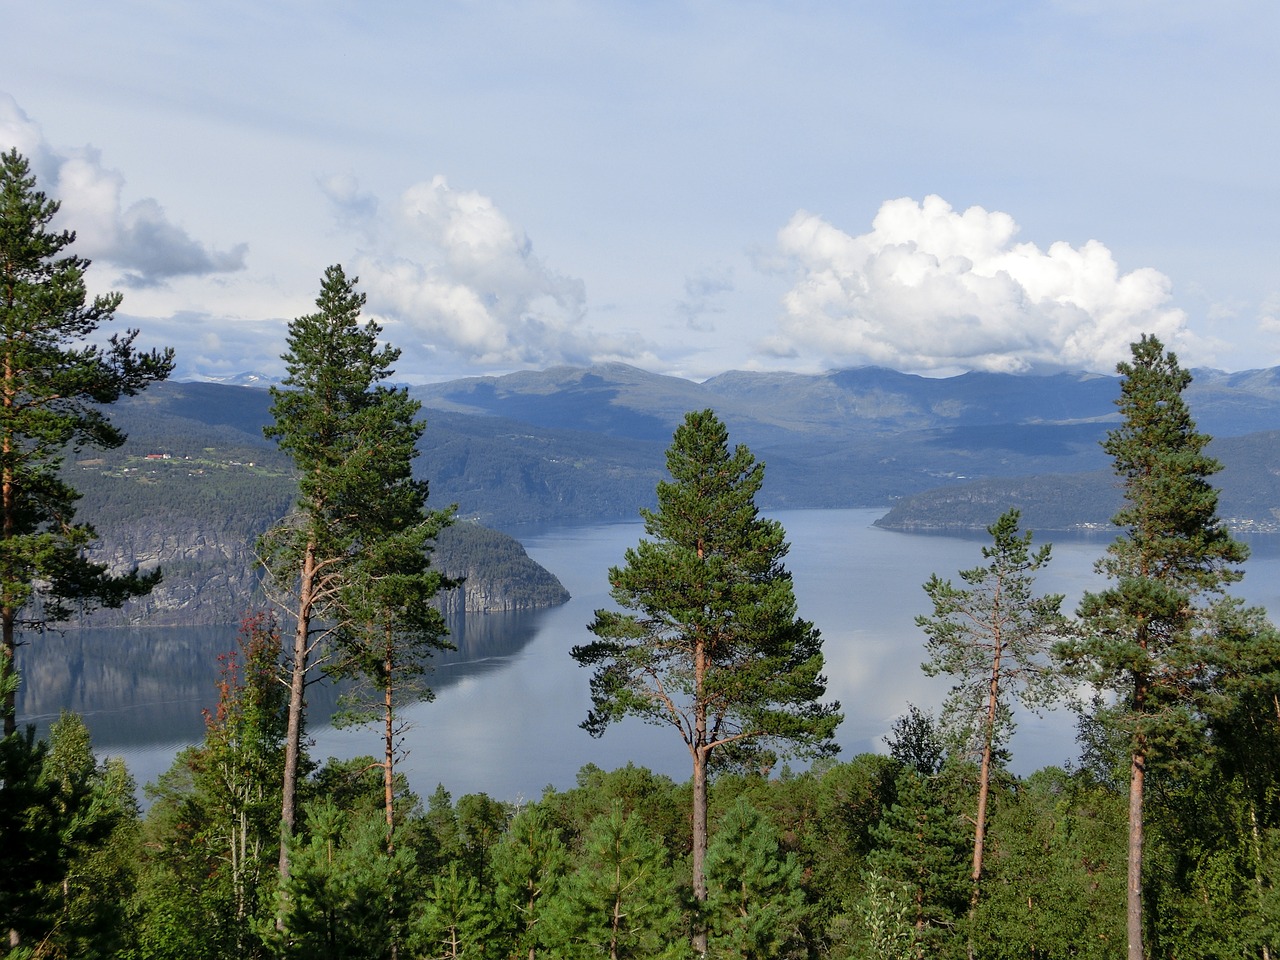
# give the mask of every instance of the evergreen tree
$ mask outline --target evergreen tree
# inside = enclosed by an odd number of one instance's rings
[[[429,565],[430,548],[441,527],[453,520],[447,512],[423,516],[426,486],[403,485],[401,514],[382,538],[366,544],[363,556],[355,562],[340,599],[349,623],[341,633],[343,650],[340,673],[354,677],[355,685],[342,696],[338,725],[377,722],[381,732],[385,819],[389,839],[394,831],[395,766],[407,724],[400,719],[400,706],[433,698],[432,691],[425,681],[429,658],[436,650],[451,649],[445,619],[431,602],[440,590],[455,587],[460,581],[450,580]]]
[[[277,590],[285,593],[296,626],[289,652],[289,703],[282,795],[280,877],[289,876],[289,839],[295,827],[306,690],[318,648],[325,640],[343,641],[360,649],[372,630],[394,640],[409,621],[397,619],[410,601],[391,589],[382,593],[376,582],[400,583],[403,577],[429,588],[425,553],[415,550],[441,521],[425,515],[426,484],[412,479],[411,466],[425,424],[415,419],[421,406],[404,390],[383,385],[400,353],[394,347],[377,345],[381,327],[359,319],[365,298],[337,265],[326,270],[315,312],[290,323],[284,388],[272,388],[272,423],[265,430],[293,460],[300,476],[297,511],[262,537],[259,547]],[[426,624],[429,645],[441,636],[435,621]],[[409,635],[422,636],[416,625]]]
[[[583,727],[599,737],[608,724],[629,714],[677,729],[692,758],[693,890],[698,903],[706,900],[707,802],[708,772],[714,756],[730,764],[769,764],[773,746],[813,757],[834,753],[833,732],[840,719],[837,705],[819,703],[825,692],[820,634],[797,614],[791,579],[782,562],[788,549],[781,524],[760,517],[754,499],[762,484],[764,468],[742,444],[730,453],[726,428],[711,410],[687,413],[666,455],[672,481],[657,485],[658,511],[642,511],[648,538],[626,552],[626,565],[609,569],[613,600],[630,613],[600,609],[589,628],[598,639],[571,652],[580,665],[596,668],[591,683],[593,707]],[[694,934],[695,950],[706,952],[705,929]]]
[[[964,865],[966,845],[962,822],[944,794],[942,776],[928,777],[906,766],[898,774],[895,799],[871,831],[875,845],[867,859],[869,875],[896,885],[908,900],[918,958],[956,956],[957,934],[967,901]]]
[[[84,277],[90,261],[63,252],[75,241],[75,233],[48,229],[60,205],[38,190],[27,161],[14,149],[0,156],[0,691],[3,695],[3,732],[16,732],[16,690],[14,660],[19,630],[63,621],[78,610],[97,604],[113,606],[149,591],[159,579],[159,572],[111,576],[106,565],[89,560],[84,552],[97,538],[91,525],[73,519],[78,494],[61,477],[62,458],[67,447],[117,448],[125,439],[101,408],[168,376],[173,367],[172,350],[142,352],[134,348],[137,330],[111,335],[103,345],[89,343],[99,326],[112,320],[122,298],[116,293],[88,299]]]
[[[502,948],[499,924],[492,900],[474,876],[467,874],[455,861],[450,863],[446,871],[433,879],[425,900],[413,921],[412,940],[416,955],[437,960],[482,960],[486,957],[502,957],[507,954]]]
[[[935,575],[923,586],[933,605],[933,614],[915,619],[926,634],[929,657],[922,667],[930,676],[946,673],[957,678],[945,707],[949,727],[972,732],[980,760],[971,875],[971,913],[977,909],[982,871],[993,757],[1012,727],[1002,721],[1011,715],[1010,698],[1035,709],[1054,694],[1055,680],[1048,661],[1051,644],[1062,636],[1066,623],[1060,611],[1063,595],[1035,596],[1033,575],[1051,558],[1049,544],[1031,553],[1032,534],[1018,532],[1019,511],[1010,509],[988,528],[993,544],[982,548],[985,565],[959,572],[966,587],[959,588]]]
[[[35,738],[35,726],[28,726],[24,733],[14,733],[0,738],[0,861],[0,931],[7,931],[8,946],[16,948],[25,938],[44,936],[53,923],[47,909],[46,892],[48,885],[57,883],[65,874],[65,859],[62,841],[62,813],[56,782],[42,774],[48,753],[48,744]]]
[[[1221,466],[1203,452],[1210,438],[1198,432],[1182,395],[1192,378],[1154,336],[1144,336],[1132,346],[1132,361],[1117,366],[1123,378],[1118,406],[1124,421],[1103,443],[1124,486],[1125,504],[1112,521],[1124,530],[1097,567],[1113,584],[1101,592],[1086,594],[1079,607],[1084,633],[1061,649],[1063,657],[1073,672],[1116,696],[1105,716],[1126,738],[1130,760],[1127,914],[1129,960],[1144,960],[1143,885],[1144,811],[1146,779],[1153,764],[1167,757],[1200,749],[1204,742],[1200,696],[1212,685],[1226,658],[1209,616],[1226,585],[1239,579],[1247,550],[1231,537],[1217,515],[1217,492],[1208,480]]]
[[[775,827],[744,799],[739,798],[719,824],[715,839],[710,843],[707,856],[708,894],[706,913],[709,930],[709,949],[715,957],[767,960],[788,955],[803,944],[801,928],[806,908],[800,866],[794,854],[783,854]]]
[[[514,933],[515,952],[534,960],[542,943],[543,919],[547,906],[568,870],[568,851],[546,810],[538,805],[520,811],[494,850],[493,863],[496,882],[496,899],[499,910]]]
[[[139,819],[134,782],[118,757],[99,762],[93,753],[88,730],[80,716],[64,712],[50,729],[49,751],[40,776],[53,787],[64,867],[62,877],[45,887],[45,912],[52,922],[42,941],[41,956],[112,959],[133,941],[126,909],[135,885]]]
[[[380,960],[397,956],[397,946],[405,939],[408,909],[390,910],[388,904],[407,905],[416,886],[416,872],[407,846],[388,854],[382,817],[345,813],[327,799],[306,804],[307,840],[291,840],[293,848],[285,901],[291,914],[286,918],[288,954],[307,960]]]
[[[675,958],[688,956],[687,943],[682,947],[684,924],[666,851],[652,838],[638,817],[624,814],[617,803],[611,813],[597,818],[588,828],[578,866],[559,887],[545,917],[545,942],[555,944],[555,956],[585,960],[598,957],[620,960],[631,958]]]

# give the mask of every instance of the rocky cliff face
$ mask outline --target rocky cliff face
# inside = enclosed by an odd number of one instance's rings
[[[87,615],[81,623],[96,626],[148,625],[163,626],[236,622],[247,613],[272,603],[255,550],[255,537],[229,527],[217,530],[186,516],[149,516],[114,528],[99,544],[94,556],[119,574],[136,566],[145,571],[160,566],[165,577],[149,596],[131,601],[119,610],[100,610]],[[463,586],[440,596],[441,610],[448,614],[524,610],[565,603],[569,595],[557,578],[530,559],[517,540],[475,524],[463,523],[444,531],[432,560],[449,578],[464,578]]]

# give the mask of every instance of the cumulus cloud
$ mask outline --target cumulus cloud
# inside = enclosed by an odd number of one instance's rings
[[[394,339],[398,344],[428,355],[446,351],[482,365],[540,365],[635,357],[636,348],[622,339],[603,336],[585,326],[586,296],[583,281],[554,272],[534,252],[532,242],[484,194],[452,188],[442,175],[410,187],[399,199],[390,229],[379,229],[378,249],[362,256],[356,266],[371,310],[397,326]],[[335,183],[328,192],[339,210],[369,213],[373,208],[355,184]]]
[[[779,233],[779,248],[798,276],[783,301],[784,313],[778,334],[761,346],[767,352],[783,358],[818,351],[831,364],[869,363],[916,371],[963,369],[1014,372],[1085,369],[1111,371],[1141,332],[1155,333],[1169,345],[1184,346],[1191,340],[1185,314],[1170,304],[1170,279],[1151,268],[1122,273],[1108,248],[1094,239],[1078,247],[1059,241],[1042,250],[1032,243],[1015,243],[1018,226],[1010,215],[974,207],[959,213],[937,195],[918,203],[908,197],[883,203],[868,233],[852,237],[815,214],[799,211]]]
[[[192,238],[184,229],[172,222],[158,201],[147,198],[125,205],[123,174],[104,166],[100,153],[91,147],[65,151],[54,148],[46,140],[38,124],[30,119],[11,96],[0,92],[0,151],[15,148],[27,158],[41,190],[62,203],[57,222],[77,232],[76,254],[101,262],[105,261],[123,270],[119,282],[132,287],[152,287],[177,277],[235,272],[245,268],[246,243],[225,251],[214,250]]]

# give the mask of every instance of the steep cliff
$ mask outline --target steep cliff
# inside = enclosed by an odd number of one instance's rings
[[[295,487],[283,464],[268,451],[205,447],[198,454],[144,453],[137,448],[115,456],[81,461],[68,467],[71,483],[84,493],[80,514],[91,518],[101,538],[93,554],[119,572],[137,566],[145,570],[162,567],[164,580],[151,594],[115,611],[96,611],[82,618],[82,625],[111,626],[130,624],[175,625],[237,622],[246,612],[269,605],[255,548],[258,535],[290,510]],[[463,587],[440,598],[442,609],[449,613],[523,610],[563,603],[569,596],[557,579],[530,559],[516,539],[472,523],[458,523],[442,535],[432,559],[448,576],[466,578]]]

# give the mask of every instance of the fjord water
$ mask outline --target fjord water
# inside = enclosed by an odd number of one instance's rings
[[[568,650],[590,638],[585,628],[596,608],[609,605],[606,572],[644,532],[639,522],[526,530],[520,537],[531,557],[558,576],[574,597],[562,607],[529,613],[474,616],[453,625],[459,652],[439,656],[431,679],[436,699],[407,708],[403,770],[416,792],[425,797],[441,782],[453,795],[482,791],[500,799],[536,798],[545,785],[567,788],[588,761],[608,770],[631,761],[685,781],[689,759],[674,730],[627,721],[594,740],[578,727],[589,707],[588,672],[576,666]],[[801,615],[817,624],[823,635],[830,697],[841,701],[845,719],[837,734],[844,756],[884,749],[882,738],[909,703],[930,708],[938,706],[950,684],[922,675],[923,637],[913,618],[929,609],[921,584],[934,572],[946,578],[979,564],[986,535],[953,536],[921,535],[883,530],[872,525],[883,509],[777,512],[792,546],[787,565],[793,577]],[[202,738],[201,710],[214,705],[218,655],[233,646],[235,627],[67,632],[36,639],[39,650],[23,651],[24,688],[19,710],[27,719],[46,724],[63,707],[83,712],[100,753],[124,756],[139,784],[156,779],[181,747]],[[1012,748],[1013,770],[1023,773],[1076,758],[1074,715],[1059,709],[1041,716],[1021,715]],[[1053,536],[1053,560],[1037,582],[1041,592],[1063,592],[1070,611],[1084,591],[1101,585],[1091,568],[1113,535],[1109,531],[1090,538]],[[320,721],[333,707],[333,689],[313,687],[309,697],[316,758],[379,753],[375,728],[336,729]],[[1256,540],[1239,595],[1280,612],[1280,560],[1275,542]]]

